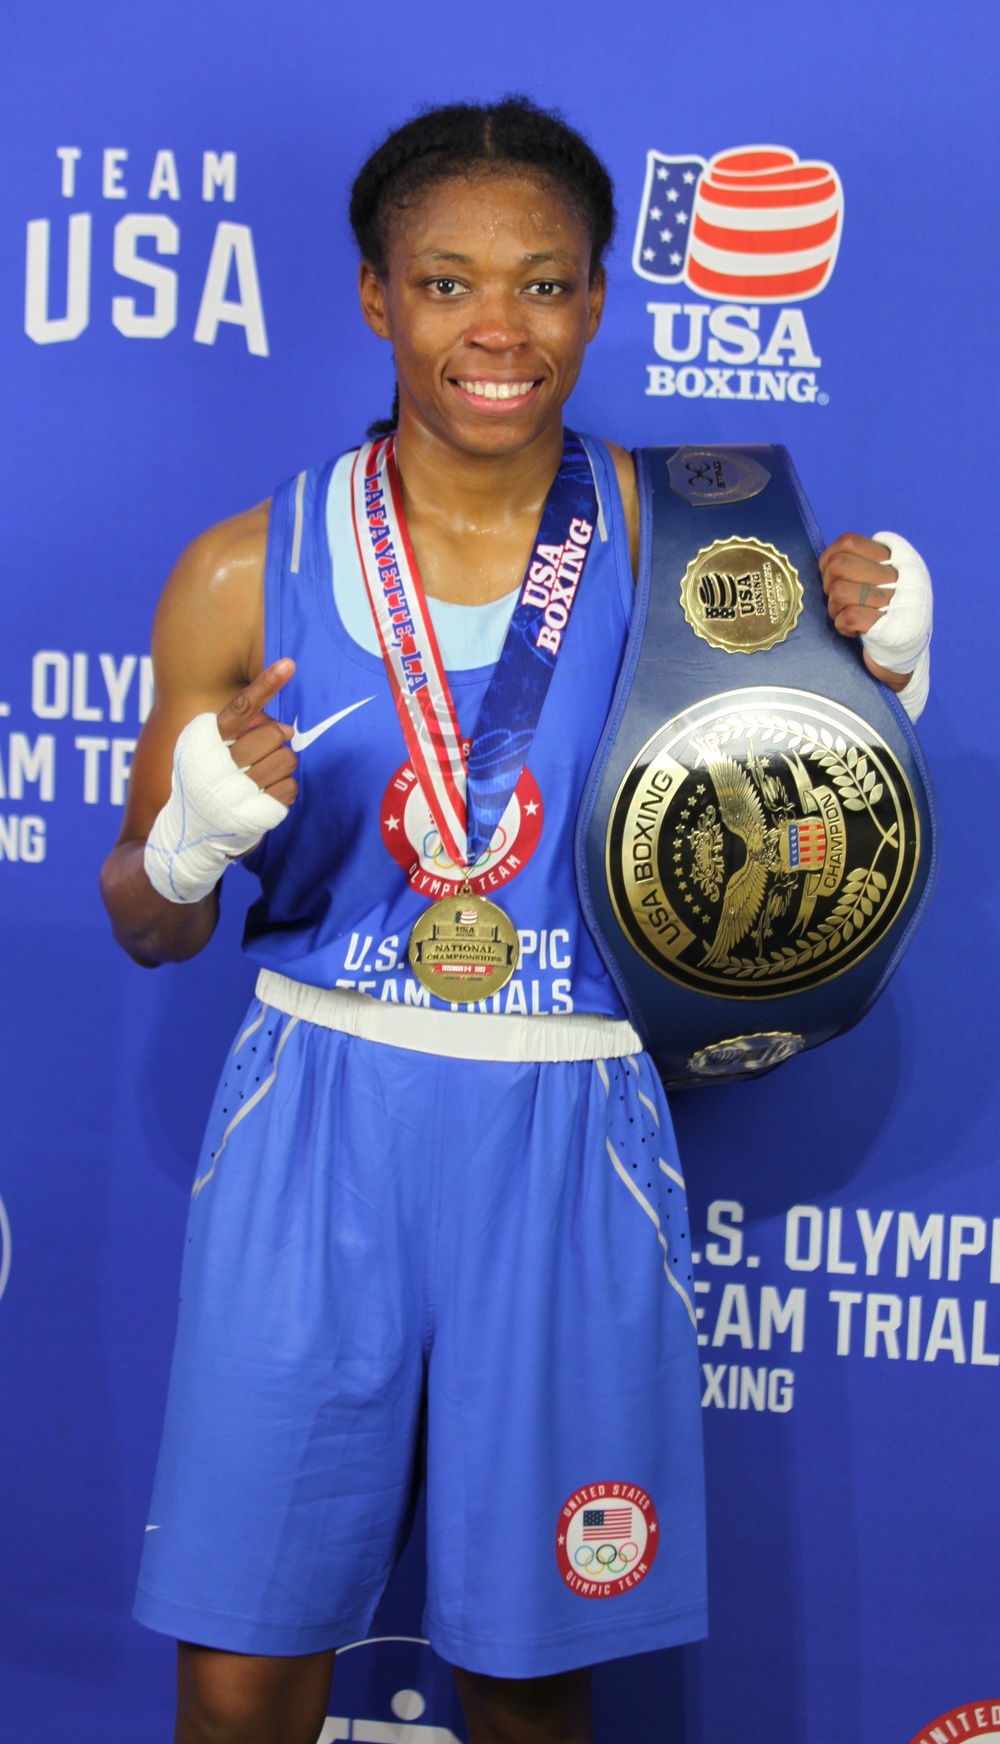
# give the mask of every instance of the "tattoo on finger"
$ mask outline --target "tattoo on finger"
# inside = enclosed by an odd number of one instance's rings
[[[870,603],[876,607],[881,608],[884,602],[882,593],[877,585],[871,584],[860,584],[858,607],[866,607]]]

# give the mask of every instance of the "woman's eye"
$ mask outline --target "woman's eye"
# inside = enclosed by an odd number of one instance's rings
[[[553,281],[537,281],[528,287],[530,292],[546,298],[554,297],[564,291],[565,287],[560,283]]]
[[[462,288],[460,282],[452,278],[440,278],[432,281],[432,288],[440,294],[447,296],[451,295]]]

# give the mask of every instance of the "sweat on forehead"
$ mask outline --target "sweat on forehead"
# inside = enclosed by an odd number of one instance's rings
[[[479,236],[522,235],[529,254],[540,261],[558,253],[566,263],[572,255],[578,257],[582,243],[585,259],[589,248],[587,216],[553,179],[519,166],[488,163],[457,175],[452,173],[395,195],[384,205],[383,240],[387,266],[389,253],[401,240],[408,251],[455,256],[455,250],[462,251],[467,232],[477,232]]]

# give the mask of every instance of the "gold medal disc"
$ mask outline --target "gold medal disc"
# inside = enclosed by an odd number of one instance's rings
[[[452,896],[436,902],[419,917],[410,936],[408,954],[413,973],[421,985],[441,1000],[470,1005],[502,989],[510,979],[518,964],[520,948],[517,931],[507,914],[497,905],[466,887]]]

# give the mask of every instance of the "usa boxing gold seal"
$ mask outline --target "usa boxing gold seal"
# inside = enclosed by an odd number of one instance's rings
[[[791,560],[771,545],[752,537],[733,537],[702,547],[687,567],[681,583],[681,603],[687,621],[698,636],[724,652],[749,654],[771,648],[786,639],[797,623],[803,607],[803,590],[799,575]]]
[[[665,977],[694,990],[731,999],[772,999],[816,987],[844,973],[882,939],[901,911],[912,883],[919,854],[919,821],[913,793],[896,757],[868,724],[845,707],[811,693],[777,686],[710,697],[666,722],[636,756],[614,799],[606,837],[606,870],[615,913],[635,949]]]

